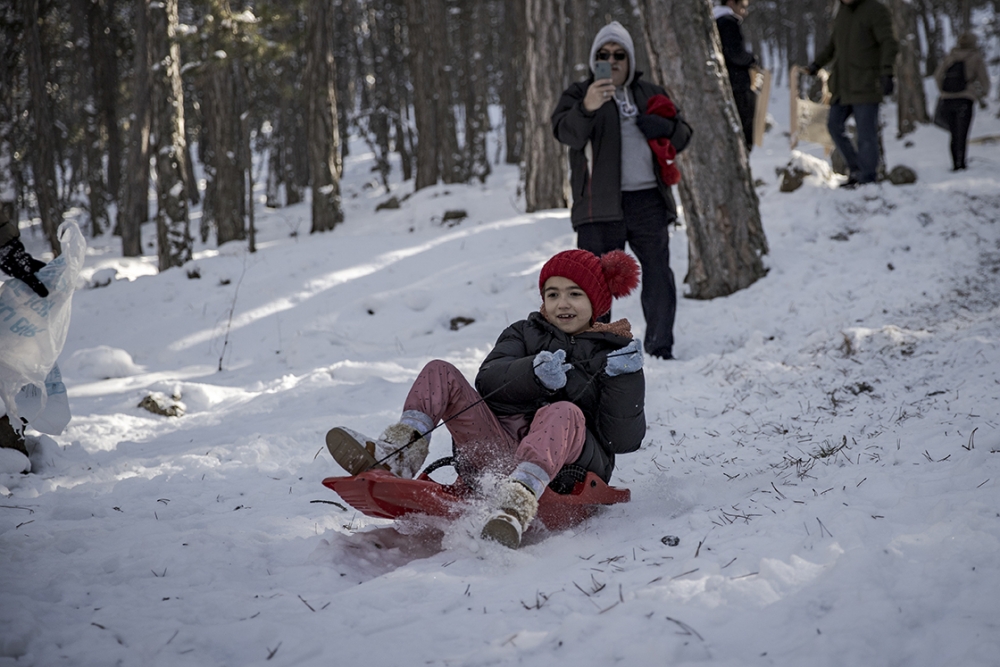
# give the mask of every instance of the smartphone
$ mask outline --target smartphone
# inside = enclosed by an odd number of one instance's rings
[[[611,63],[608,61],[598,61],[595,63],[594,70],[595,80],[607,79],[611,79]]]

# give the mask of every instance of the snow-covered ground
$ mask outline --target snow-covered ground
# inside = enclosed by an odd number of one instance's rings
[[[779,192],[774,168],[788,163],[787,90],[776,90],[771,107],[777,124],[751,156],[770,250],[768,277],[731,297],[678,304],[676,361],[646,360],[648,435],[640,452],[620,458],[613,484],[630,488],[633,499],[562,533],[535,532],[516,553],[471,538],[468,523],[375,520],[348,509],[320,480],[342,473],[322,445],[325,431],[338,424],[375,434],[397,417],[409,383],[427,360],[449,359],[471,378],[502,328],[538,307],[537,270],[552,253],[575,245],[566,210],[524,215],[515,169],[499,165],[486,184],[430,187],[407,198],[398,210],[373,211],[391,195],[376,184],[361,143],[347,162],[344,187],[347,222],[329,234],[309,235],[309,205],[257,212],[259,252],[250,255],[243,244],[199,246],[191,266],[157,275],[154,256],[124,260],[114,237],[92,239],[61,361],[74,417],[64,434],[54,438],[29,431],[32,474],[18,474],[15,456],[0,477],[0,665],[484,665],[501,664],[922,665],[997,665],[1000,645],[1000,142],[972,144],[968,172],[950,173],[946,133],[930,126],[897,141],[893,105],[882,107],[888,163],[916,169],[917,184],[844,191],[816,176],[790,195]],[[182,403],[183,417],[159,417],[136,406],[151,392]],[[977,112],[972,137],[1000,136],[996,105]],[[684,228],[675,231],[671,261],[680,283],[688,267]],[[615,305],[641,335],[644,326],[637,295]],[[448,454],[450,441],[444,428],[434,434],[431,459]],[[44,255],[42,235],[24,228],[28,250]],[[461,222],[441,224],[445,211],[467,210]],[[395,183],[392,194],[405,196],[413,183]],[[452,331],[458,316],[474,322]]]

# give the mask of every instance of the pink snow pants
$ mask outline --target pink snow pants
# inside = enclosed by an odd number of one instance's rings
[[[452,437],[456,456],[462,467],[470,466],[477,471],[507,475],[521,462],[533,463],[546,472],[551,480],[565,464],[575,461],[582,451],[586,435],[584,415],[576,405],[567,401],[556,402],[539,409],[529,424],[525,415],[499,417],[492,412],[478,393],[455,366],[442,360],[434,360],[423,368],[414,382],[404,404],[404,410],[417,410],[427,415],[437,424],[454,416],[446,425]],[[459,412],[478,401],[482,401],[457,416]]]

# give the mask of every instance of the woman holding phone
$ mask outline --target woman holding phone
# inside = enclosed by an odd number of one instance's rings
[[[564,91],[551,118],[555,138],[570,148],[572,202],[571,221],[578,236],[578,247],[598,255],[625,248],[626,241],[640,262],[642,273],[641,301],[646,324],[644,339],[647,354],[666,359],[673,358],[673,326],[677,302],[674,276],[669,264],[669,224],[676,220],[676,205],[653,144],[669,144],[670,149],[679,153],[687,146],[693,130],[675,109],[663,87],[641,80],[642,73],[635,70],[635,52],[631,36],[622,25],[614,21],[600,30],[592,43],[589,60],[591,73],[587,80],[574,83]],[[656,98],[659,110],[666,104],[670,110],[669,117],[651,112],[650,98]]]

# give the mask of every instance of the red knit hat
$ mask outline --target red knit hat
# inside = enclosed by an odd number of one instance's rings
[[[628,295],[639,283],[640,268],[634,259],[621,250],[614,250],[599,257],[586,250],[576,249],[561,252],[552,257],[542,268],[539,279],[540,292],[544,290],[545,283],[550,277],[559,276],[569,279],[582,288],[591,302],[595,320],[611,310],[612,299]]]

